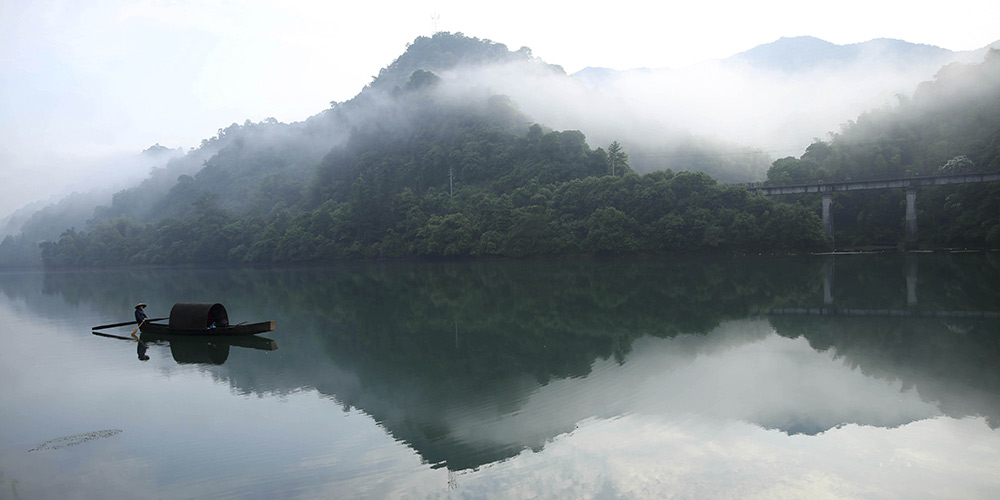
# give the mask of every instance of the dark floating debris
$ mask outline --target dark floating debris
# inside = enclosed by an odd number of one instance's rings
[[[28,450],[29,452],[45,450],[53,450],[81,444],[88,441],[111,437],[122,432],[120,429],[109,429],[57,438],[45,442],[32,449]]]

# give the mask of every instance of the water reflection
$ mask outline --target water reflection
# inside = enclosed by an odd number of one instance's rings
[[[140,361],[148,361],[150,358],[146,353],[148,349],[148,344],[141,340],[137,340],[137,356]]]
[[[142,333],[138,336],[128,337],[94,331],[92,335],[128,341],[136,343],[137,358],[141,361],[147,361],[151,358],[147,355],[150,345],[168,347],[174,361],[180,364],[197,364],[220,365],[227,361],[231,346],[266,351],[273,351],[278,349],[277,343],[271,339],[259,336],[189,336]]]
[[[267,351],[273,351],[278,349],[277,343],[271,339],[254,335],[237,337],[161,335],[141,333],[139,344],[168,345],[172,358],[179,364],[208,364],[221,365],[229,358],[230,346]]]
[[[544,447],[588,420],[644,415],[675,421],[741,421],[792,435],[815,435],[852,424],[892,428],[936,416],[985,416],[993,429],[1000,423],[1000,332],[996,316],[964,317],[934,315],[935,310],[995,312],[1000,301],[1000,263],[995,255],[870,255],[804,258],[708,259],[371,265],[316,269],[246,270],[144,270],[101,273],[48,273],[38,295],[27,291],[33,284],[5,279],[0,286],[9,297],[25,297],[27,307],[44,311],[55,297],[70,304],[87,303],[106,314],[109,322],[139,295],[151,302],[225,301],[233,315],[263,315],[277,318],[282,345],[281,356],[230,361],[212,376],[226,378],[235,391],[284,395],[308,388],[370,416],[394,438],[416,450],[427,463],[453,470],[473,469]],[[168,346],[175,362],[217,364],[228,360],[230,345],[144,338],[151,346]],[[908,315],[790,314],[795,311],[909,311]],[[136,283],[157,283],[157,289],[138,288]]]

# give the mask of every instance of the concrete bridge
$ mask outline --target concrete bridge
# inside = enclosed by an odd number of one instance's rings
[[[916,188],[920,187],[970,183],[976,183],[1000,181],[1000,171],[991,173],[972,173],[857,181],[850,181],[776,186],[760,182],[739,184],[746,187],[751,193],[767,195],[781,195],[818,193],[822,194],[822,216],[825,234],[828,239],[833,240],[832,193],[862,190],[904,188],[906,200],[906,243],[909,247],[917,242]]]

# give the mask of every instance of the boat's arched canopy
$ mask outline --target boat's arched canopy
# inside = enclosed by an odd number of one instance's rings
[[[171,309],[169,321],[169,327],[172,329],[185,329],[189,330],[198,329],[204,329],[214,324],[218,326],[228,325],[228,315],[224,305],[217,303],[176,303]]]

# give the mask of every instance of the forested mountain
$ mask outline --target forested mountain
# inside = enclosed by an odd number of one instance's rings
[[[1000,51],[991,50],[979,64],[953,63],[941,69],[932,81],[922,83],[911,97],[900,96],[898,104],[870,111],[847,123],[827,141],[814,141],[800,158],[790,157],[776,160],[767,175],[771,183],[795,183],[888,178],[974,171],[1000,171]],[[918,218],[921,222],[921,240],[928,244],[942,246],[1000,246],[1000,184],[991,183],[921,189],[918,206]],[[835,208],[837,232],[849,242],[865,241],[892,244],[900,224],[900,193],[889,191],[869,191],[837,195]]]
[[[553,131],[533,122],[510,98],[476,85],[459,88],[432,70],[446,74],[459,62],[528,64],[545,73],[562,71],[530,58],[526,50],[510,52],[500,44],[441,33],[431,38],[420,38],[356,97],[302,123],[287,125],[271,121],[230,127],[201,146],[217,149],[196,175],[181,177],[162,198],[146,197],[143,186],[119,194],[110,208],[98,212],[106,220],[88,232],[68,231],[59,241],[43,244],[43,256],[48,265],[153,264],[191,262],[285,262],[367,258],[552,255],[570,253],[654,253],[699,251],[788,251],[822,247],[816,216],[794,206],[749,199],[745,189],[721,186],[704,174],[661,172],[640,176],[629,168],[628,155],[618,143],[594,150],[580,131]],[[128,207],[148,206],[146,213]]]
[[[103,224],[89,233],[66,232],[58,242],[43,244],[43,257],[48,265],[95,265],[203,262],[289,262],[365,258],[551,255],[569,253],[626,253],[710,250],[801,250],[822,246],[817,217],[803,208],[750,198],[744,188],[720,186],[703,174],[661,172],[642,176],[629,172],[625,154],[616,147],[590,149],[581,133],[548,131],[537,125],[526,127],[509,101],[497,95],[459,105],[440,100],[432,74],[418,71],[406,86],[390,99],[397,105],[385,109],[394,119],[373,121],[370,129],[355,129],[344,148],[334,149],[318,166],[310,184],[295,203],[278,202],[267,215],[260,209],[241,217],[223,208],[210,196],[202,196],[193,203],[194,215],[141,226],[123,218]],[[610,175],[611,162],[617,162],[616,175]]]
[[[0,235],[0,266],[37,266],[41,264],[38,242],[55,239],[68,228],[82,228],[93,222],[96,209],[99,214],[113,198],[116,184],[122,179],[106,179],[109,185],[84,192],[74,192],[53,203],[35,203],[1,220]],[[201,166],[201,161],[193,161],[196,155],[185,156],[180,149],[171,149],[156,144],[138,154],[115,159],[133,172],[149,171],[150,166],[167,165],[167,169],[153,167],[151,179],[159,178],[161,186],[165,177],[174,181],[179,173],[195,173]],[[157,182],[148,180],[143,183],[143,187],[156,186]]]
[[[561,69],[533,58],[528,50],[509,51],[503,44],[440,32],[432,37],[420,37],[352,100],[337,104],[301,123],[285,124],[273,120],[229,126],[185,155],[155,170],[144,183],[116,194],[110,205],[98,208],[86,227],[68,229],[56,240],[41,245],[46,266],[142,265],[207,262],[248,263],[423,257],[437,258],[582,254],[656,254],[698,252],[789,252],[826,248],[812,200],[801,205],[750,196],[743,187],[720,185],[707,174],[661,170],[643,174],[636,172],[625,125],[621,136],[593,147],[581,130],[554,131],[523,108],[521,91],[504,82],[488,86],[489,77],[508,71],[533,81],[569,80]],[[784,174],[802,177],[822,148],[839,148],[837,138],[831,144],[816,142],[801,159],[788,158],[775,163],[769,175],[777,182]],[[690,135],[664,147],[715,162],[707,142]],[[726,158],[731,167],[747,171],[767,168],[759,154]],[[9,237],[0,246],[0,260],[10,264],[28,240]],[[940,81],[922,87],[912,102],[937,101]],[[951,143],[935,146],[944,153],[979,154]],[[967,127],[970,110],[954,112],[954,127]],[[514,88],[513,95],[497,92],[496,88]],[[965,71],[956,65],[941,75]],[[867,114],[850,127],[870,121]]]

